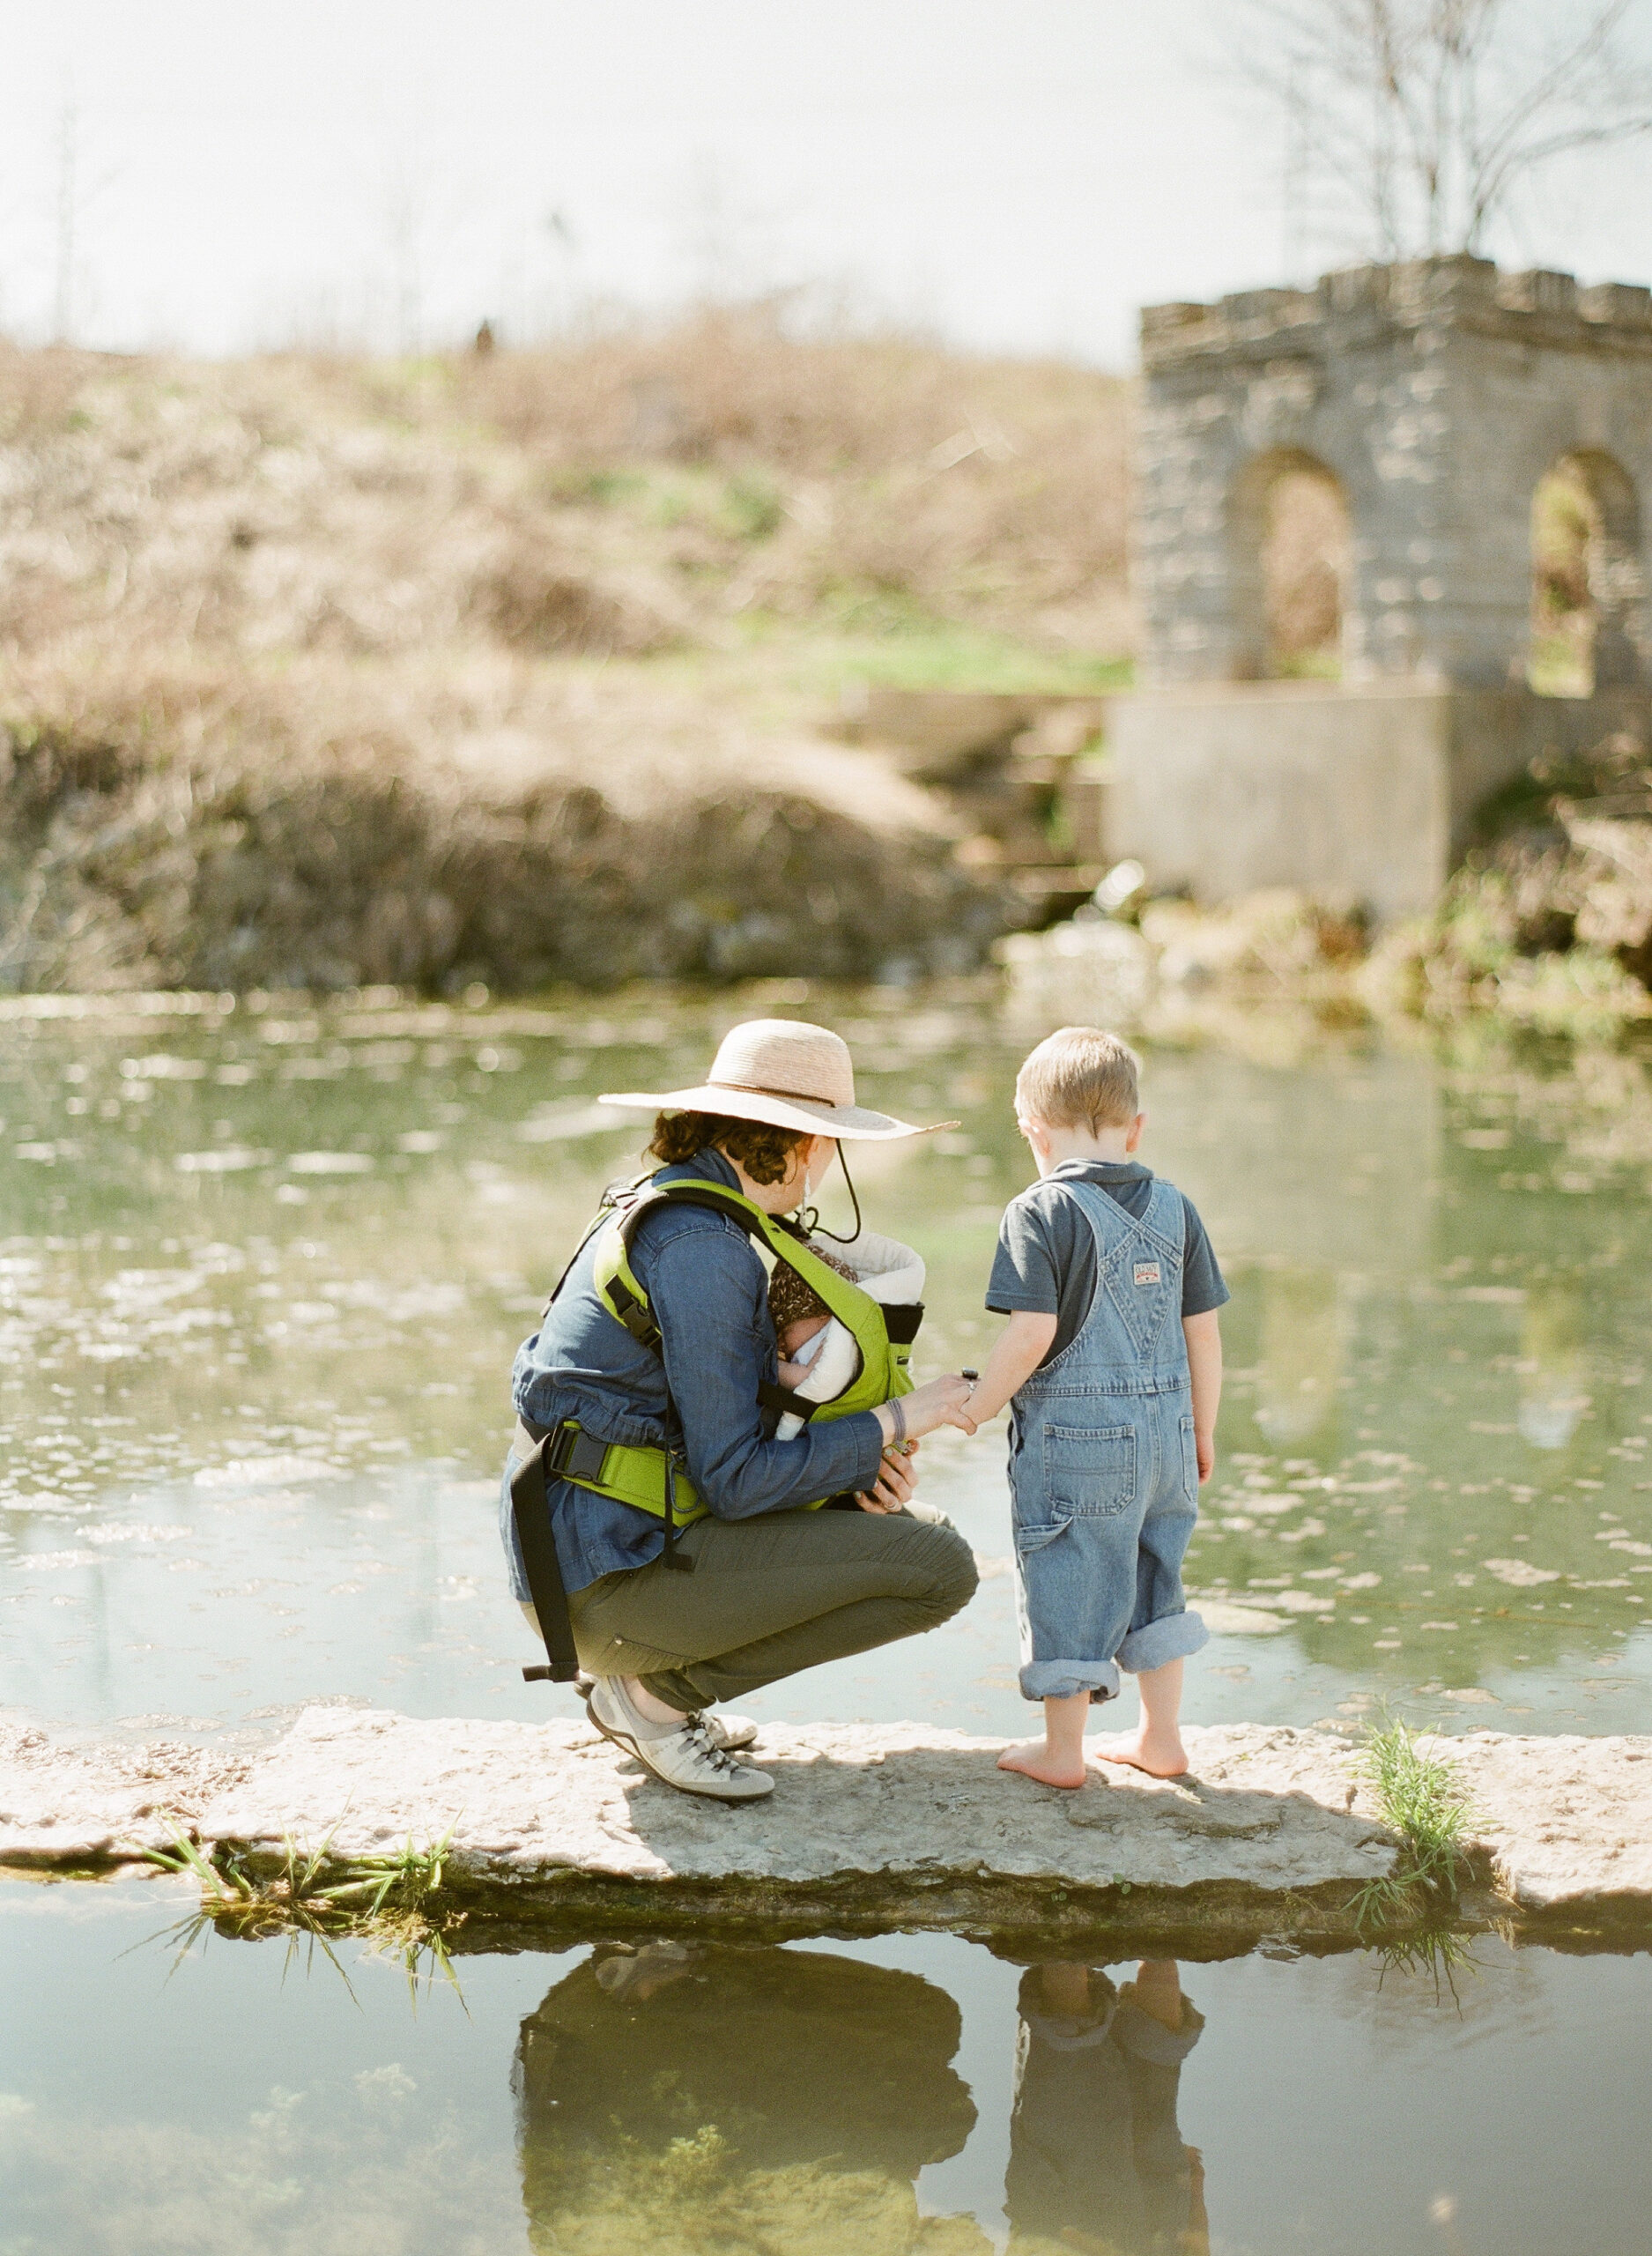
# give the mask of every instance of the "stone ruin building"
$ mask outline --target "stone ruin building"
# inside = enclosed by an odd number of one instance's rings
[[[1652,645],[1643,512],[1652,496],[1652,292],[1620,283],[1582,287],[1561,272],[1500,273],[1492,263],[1465,256],[1334,272],[1312,290],[1271,289],[1145,310],[1135,573],[1145,621],[1143,689],[1109,713],[1108,851],[1138,856],[1154,877],[1215,898],[1267,884],[1295,884],[1361,896],[1382,917],[1427,905],[1459,854],[1479,802],[1548,745],[1578,748],[1626,727],[1646,732]],[[1531,687],[1534,494],[1555,474],[1570,481],[1586,538],[1589,679],[1546,696]],[[1346,531],[1328,571],[1334,647],[1295,679],[1277,647],[1269,582],[1270,511],[1285,484],[1310,486]]]

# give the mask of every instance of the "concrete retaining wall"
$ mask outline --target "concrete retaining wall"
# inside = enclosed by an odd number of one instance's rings
[[[1542,753],[1578,753],[1626,728],[1646,738],[1652,705],[1636,690],[1574,701],[1540,698],[1522,688],[1473,691],[1404,679],[1352,687],[1311,682],[1197,685],[1109,700],[1103,833],[1108,857],[1140,859],[1155,887],[1187,887],[1199,901],[1217,902],[1268,887],[1291,887],[1362,902],[1382,924],[1429,909],[1466,848],[1478,807]]]

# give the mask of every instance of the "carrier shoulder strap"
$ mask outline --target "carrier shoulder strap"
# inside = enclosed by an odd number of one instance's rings
[[[514,1518],[528,1584],[547,1657],[546,1664],[522,1667],[522,1676],[529,1681],[573,1681],[579,1674],[579,1661],[556,1549],[548,1503],[545,1452],[551,1438],[547,1434],[512,1473],[509,1487]]]
[[[601,1219],[616,1224],[624,1258],[613,1275],[601,1285],[600,1293],[618,1319],[640,1344],[663,1359],[662,1332],[630,1269],[630,1256],[636,1232],[648,1213],[666,1205],[698,1206],[722,1214],[752,1237],[767,1239],[767,1225],[806,1243],[804,1231],[788,1219],[761,1216],[741,1195],[709,1183],[689,1181],[652,1184]]]
[[[787,1218],[758,1215],[742,1196],[714,1184],[693,1181],[651,1186],[626,1203],[618,1224],[624,1257],[622,1264],[601,1287],[602,1297],[636,1341],[663,1361],[663,1339],[659,1325],[629,1269],[629,1257],[637,1229],[648,1213],[662,1205],[697,1205],[725,1215],[752,1238],[771,1243],[770,1230],[779,1231],[806,1245],[806,1232]],[[759,1404],[776,1414],[795,1414],[807,1421],[821,1406],[771,1380],[760,1380],[757,1391]]]

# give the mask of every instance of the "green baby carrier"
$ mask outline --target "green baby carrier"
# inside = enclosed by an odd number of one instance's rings
[[[858,1376],[836,1399],[815,1404],[770,1381],[759,1384],[762,1406],[810,1420],[830,1420],[870,1409],[912,1390],[907,1362],[923,1313],[922,1302],[885,1306],[812,1251],[801,1224],[770,1215],[745,1196],[719,1183],[690,1177],[663,1184],[646,1176],[610,1190],[545,1306],[547,1314],[584,1247],[596,1237],[592,1280],[604,1308],[640,1344],[663,1362],[661,1331],[629,1258],[637,1231],[648,1214],[667,1206],[698,1206],[720,1213],[745,1230],[753,1243],[796,1270],[856,1340],[862,1362]],[[693,1562],[676,1551],[677,1531],[708,1515],[687,1475],[679,1422],[668,1395],[667,1443],[662,1447],[604,1443],[568,1419],[548,1429],[521,1422],[518,1434],[530,1450],[510,1480],[513,1510],[530,1591],[550,1664],[523,1668],[529,1681],[571,1681],[579,1671],[546,1503],[547,1483],[555,1478],[592,1490],[663,1519],[667,1568],[692,1572]],[[817,1510],[833,1500],[823,1496],[801,1508]]]

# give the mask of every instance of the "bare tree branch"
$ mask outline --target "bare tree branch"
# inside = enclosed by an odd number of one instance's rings
[[[1652,133],[1652,70],[1624,54],[1619,37],[1633,0],[1602,0],[1567,16],[1558,27],[1543,0],[1241,0],[1228,42],[1229,58],[1252,85],[1292,101],[1305,158],[1355,208],[1367,246],[1391,257],[1478,249],[1517,189],[1557,157]]]

